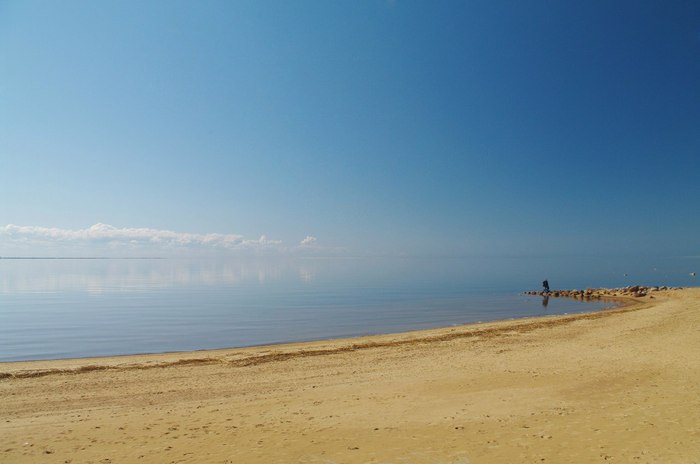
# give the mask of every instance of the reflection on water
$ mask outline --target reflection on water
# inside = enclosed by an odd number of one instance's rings
[[[638,269],[637,277],[624,276],[619,266],[635,267],[631,264],[595,260],[585,261],[481,258],[464,260],[442,259],[372,259],[184,260],[0,260],[0,360],[52,358],[201,349],[392,332],[496,319],[592,310],[602,307],[608,303],[556,298],[541,300],[519,294],[524,290],[537,288],[544,275],[549,276],[553,288],[577,288],[627,285],[632,282],[642,284],[685,285],[690,278],[684,262]],[[661,277],[662,272],[674,277]]]
[[[101,294],[113,292],[137,292],[186,286],[199,286],[233,285],[253,282],[264,283],[271,280],[286,278],[297,274],[299,282],[311,282],[314,278],[316,271],[309,263],[277,260],[276,261],[254,260],[243,261],[199,260],[102,259],[90,260],[6,260],[0,260],[0,293],[12,294],[77,291],[93,294]]]
[[[639,284],[646,285],[696,285],[691,272],[687,273],[685,268],[694,266],[694,262],[678,259],[661,268],[643,263],[620,263],[614,260],[592,259],[588,261],[561,258],[557,260],[473,258],[460,260],[442,259],[145,259],[32,259],[22,260],[0,259],[0,293],[17,294],[76,291],[94,294],[136,292],[191,286],[250,285],[279,282],[311,284],[315,282],[329,283],[340,280],[385,285],[392,282],[400,286],[408,283],[429,286],[453,285],[472,288],[507,289],[515,291],[537,288],[538,276],[551,273],[557,276],[553,288],[577,288]],[[637,272],[629,274],[618,271],[630,267],[637,268]]]

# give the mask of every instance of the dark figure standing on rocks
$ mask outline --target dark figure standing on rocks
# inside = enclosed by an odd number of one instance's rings
[[[545,292],[549,293],[550,291],[548,280],[545,279],[542,284]]]

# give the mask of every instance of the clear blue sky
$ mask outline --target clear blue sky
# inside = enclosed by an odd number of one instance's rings
[[[0,255],[14,252],[20,242],[50,249],[54,240],[79,240],[97,222],[109,241],[138,236],[192,233],[204,245],[213,233],[296,246],[305,238],[320,250],[416,255],[642,253],[700,255],[700,5],[695,1],[400,1],[14,1],[0,0],[0,229]]]

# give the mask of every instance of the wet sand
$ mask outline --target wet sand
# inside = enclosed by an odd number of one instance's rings
[[[0,463],[167,463],[190,462],[223,463],[426,463],[583,462],[700,463],[700,287],[659,292],[639,298],[626,307],[587,314],[532,318],[371,337],[226,350],[53,361],[0,363]]]

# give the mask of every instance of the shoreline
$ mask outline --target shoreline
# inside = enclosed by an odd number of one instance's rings
[[[0,361],[0,380],[8,378],[28,378],[59,374],[75,374],[105,370],[129,370],[173,367],[180,365],[205,365],[225,362],[232,365],[243,366],[278,360],[273,356],[260,356],[258,352],[276,351],[278,356],[289,358],[300,356],[314,356],[373,348],[388,347],[416,343],[429,343],[482,335],[486,332],[493,335],[515,329],[536,328],[569,323],[579,319],[606,317],[614,314],[618,311],[635,311],[645,308],[644,304],[649,302],[632,295],[623,293],[601,294],[591,297],[605,301],[615,302],[615,306],[606,307],[590,311],[570,313],[517,317],[474,322],[422,329],[334,338],[325,338],[235,347],[161,352],[154,352],[32,360]],[[564,290],[554,298],[576,298]],[[524,294],[541,296],[541,292],[522,292]]]
[[[452,305],[455,309],[437,316],[430,315],[434,308],[440,314],[441,308],[424,307],[418,313],[413,306],[409,308],[408,315],[386,313],[385,319],[360,315],[360,319],[347,323],[353,317],[348,310],[341,319],[342,324],[337,325],[325,315],[325,322],[315,326],[313,330],[304,330],[306,325],[298,323],[303,319],[292,319],[292,325],[286,329],[273,321],[265,323],[274,329],[268,331],[257,329],[253,335],[241,335],[241,330],[230,337],[215,334],[213,339],[208,339],[206,330],[216,325],[205,327],[199,324],[194,337],[190,338],[189,328],[183,324],[175,327],[174,333],[167,338],[160,335],[160,323],[168,324],[172,322],[165,316],[162,321],[156,321],[144,326],[128,320],[120,324],[121,329],[115,334],[110,334],[98,343],[92,341],[83,346],[80,339],[91,340],[91,329],[104,332],[104,327],[93,324],[79,330],[65,330],[53,333],[49,332],[45,340],[36,339],[37,350],[26,338],[16,338],[11,324],[5,331],[8,337],[6,354],[0,357],[0,366],[5,363],[42,362],[78,359],[93,359],[224,350],[365,337],[370,336],[446,328],[485,322],[583,313],[604,310],[619,303],[613,296],[577,298],[556,298],[557,302],[547,307],[547,301],[554,302],[552,298],[539,299],[533,298],[534,292],[497,291],[491,298],[480,296],[477,292]],[[476,314],[482,306],[492,304],[498,302],[487,311]],[[235,331],[239,328],[225,319],[224,323]],[[133,333],[125,328],[128,324],[132,324]],[[135,339],[135,343],[126,342],[131,338]],[[179,339],[185,342],[172,342]]]
[[[700,336],[700,287],[690,287],[627,300],[626,306],[586,313],[508,320],[367,337],[197,352],[49,361],[0,363],[0,372],[13,374],[0,379],[0,461],[18,464],[42,462],[231,463],[394,463],[603,462],[682,463],[697,462],[700,455]]]

